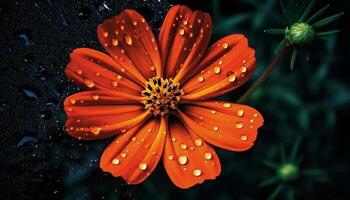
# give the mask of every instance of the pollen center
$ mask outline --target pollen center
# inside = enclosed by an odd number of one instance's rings
[[[179,83],[174,83],[172,79],[165,79],[158,77],[153,77],[146,83],[145,88],[142,92],[143,99],[141,102],[145,105],[145,109],[148,109],[153,112],[154,116],[158,116],[159,115],[163,116],[168,113],[172,110],[176,109],[176,106],[184,93],[180,87]]]

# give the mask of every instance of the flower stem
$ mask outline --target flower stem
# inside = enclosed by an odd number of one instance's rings
[[[288,44],[286,44],[278,54],[275,58],[266,69],[263,73],[255,82],[241,97],[238,101],[238,103],[242,103],[245,102],[250,95],[266,80],[273,71],[286,56],[292,48],[292,45]]]

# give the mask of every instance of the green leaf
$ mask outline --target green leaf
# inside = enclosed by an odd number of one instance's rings
[[[286,39],[283,39],[278,45],[275,50],[274,53],[276,54],[280,52],[282,48],[284,48],[285,47],[287,43]]]
[[[268,34],[279,35],[284,35],[285,33],[285,29],[281,29],[274,28],[270,29],[267,29],[263,31]]]
[[[296,59],[297,54],[297,50],[295,49],[294,49],[291,57],[290,66],[290,70],[293,71]]]
[[[341,13],[339,13],[323,19],[319,21],[314,23],[313,25],[312,23],[312,27],[317,28],[319,28],[325,26],[334,21],[340,17],[345,13],[343,12]]]
[[[258,187],[263,187],[276,183],[279,179],[279,177],[278,176],[274,176],[272,177],[271,177],[265,180],[260,183],[259,183]]]
[[[291,153],[288,160],[290,162],[294,162],[296,161],[296,157],[301,141],[302,138],[300,137],[298,137],[292,148]]]
[[[273,192],[268,198],[268,200],[274,200],[277,196],[282,190],[283,189],[283,185],[281,184],[277,186]]]
[[[312,0],[304,12],[299,20],[299,22],[303,22],[310,13],[314,6],[316,2],[316,0]]]
[[[327,10],[330,5],[329,4],[325,6],[319,10],[307,20],[306,19],[306,23],[310,23],[311,22],[315,19],[321,15]]]
[[[328,36],[339,32],[341,30],[331,30],[333,31],[328,31],[324,32],[316,33],[316,36],[321,37]]]
[[[262,160],[261,163],[264,164],[264,165],[274,169],[277,169],[278,167],[278,165],[277,164],[267,160]]]

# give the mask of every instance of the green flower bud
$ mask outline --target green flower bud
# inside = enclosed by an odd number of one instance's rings
[[[287,163],[280,165],[281,166],[277,169],[277,173],[281,180],[286,181],[292,181],[296,179],[299,175],[299,170],[297,165],[289,163]]]
[[[303,22],[299,23],[295,23],[289,27],[288,26],[285,30],[285,36],[289,43],[290,43],[293,45],[300,47],[305,46],[311,43],[313,40],[315,36],[315,34],[314,30],[312,26],[306,23],[301,23]]]

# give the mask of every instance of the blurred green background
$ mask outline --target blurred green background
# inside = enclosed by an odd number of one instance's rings
[[[235,199],[239,200],[272,199],[350,199],[349,132],[347,128],[350,118],[350,106],[349,70],[347,60],[350,56],[349,41],[350,30],[348,20],[349,7],[345,1],[317,1],[314,12],[331,2],[331,6],[323,17],[344,11],[345,15],[330,25],[324,30],[341,29],[339,33],[321,40],[316,40],[309,46],[299,52],[293,72],[289,68],[290,56],[286,58],[262,86],[256,90],[246,103],[258,109],[265,117],[265,124],[259,131],[258,140],[253,148],[246,152],[238,153],[217,149],[222,165],[222,173],[215,181],[207,181],[188,190],[180,190],[171,183],[161,163],[151,176],[144,183],[134,186],[128,185],[122,180],[103,173],[98,166],[99,157],[110,140],[88,142],[76,141],[61,130],[65,120],[62,108],[62,102],[66,96],[80,90],[66,80],[63,73],[69,52],[75,48],[85,46],[101,50],[95,31],[98,24],[105,19],[115,15],[125,8],[132,8],[143,14],[157,33],[169,6],[177,4],[184,4],[192,8],[206,11],[212,16],[214,28],[211,43],[228,34],[242,33],[248,37],[250,45],[256,50],[257,69],[252,79],[241,87],[222,98],[235,102],[259,76],[275,56],[274,50],[283,37],[265,34],[263,29],[272,28],[285,28],[289,21],[284,17],[278,0],[239,0],[167,1],[163,0],[123,1],[66,1],[45,0],[41,1],[5,1],[1,3],[0,11],[3,25],[7,29],[1,37],[2,46],[6,47],[1,53],[2,61],[2,87],[1,107],[4,135],[1,147],[1,199],[189,199]],[[292,1],[286,1],[292,9],[292,13],[298,15],[304,10],[308,1]],[[21,34],[25,34],[24,42]]]

